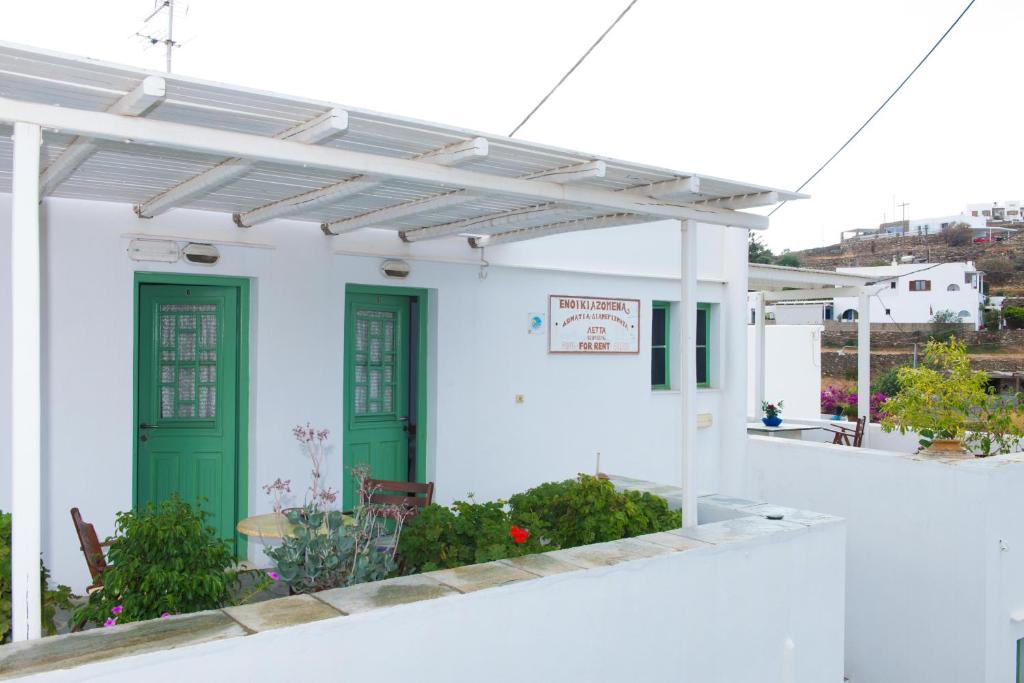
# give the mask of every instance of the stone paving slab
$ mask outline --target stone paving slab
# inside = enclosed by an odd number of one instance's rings
[[[310,622],[342,616],[342,612],[310,595],[303,594],[274,599],[263,602],[224,608],[225,613],[253,632],[260,632]]]
[[[536,575],[509,565],[497,561],[431,572],[426,575],[463,593],[476,591],[529,579],[537,578]]]
[[[551,552],[539,554],[534,554],[500,560],[499,562],[531,573],[540,576],[548,576],[568,572],[581,570],[581,566],[570,563],[564,560],[553,557]]]
[[[69,668],[121,657],[177,648],[223,639],[246,636],[248,631],[219,610],[126,624],[110,628],[98,628],[83,632],[49,637],[36,641],[28,641],[0,646],[0,681],[35,673]]]
[[[700,541],[713,544],[723,544],[740,542],[763,536],[794,530],[806,530],[806,525],[784,520],[774,521],[755,516],[746,516],[685,529],[675,532]]]
[[[634,538],[641,541],[663,546],[676,551],[682,551],[707,546],[707,543],[697,540],[688,536],[684,536],[681,529],[638,536]]]
[[[652,543],[648,543],[632,538],[554,551],[548,554],[557,559],[586,568],[609,566],[633,560],[657,556],[674,552],[670,547]]]
[[[457,591],[443,584],[426,574],[419,574],[360,584],[348,587],[329,590],[315,594],[316,598],[347,614],[354,614],[396,605],[434,599],[450,595],[458,595]]]

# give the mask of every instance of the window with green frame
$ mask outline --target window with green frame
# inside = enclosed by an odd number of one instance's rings
[[[671,356],[671,306],[669,302],[653,301],[652,306],[651,378],[651,385],[653,390],[666,390],[671,388],[670,360]],[[709,347],[710,327],[710,304],[700,303],[697,310],[696,331],[696,370],[698,387],[710,387],[710,351]]]

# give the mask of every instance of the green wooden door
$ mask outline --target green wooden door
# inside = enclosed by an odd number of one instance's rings
[[[346,299],[345,360],[345,430],[343,446],[345,469],[343,480],[343,507],[349,510],[356,500],[351,468],[362,465],[369,466],[373,478],[402,481],[408,481],[410,473],[410,403],[409,399],[410,355],[410,297],[381,294],[348,293]]]
[[[238,464],[238,428],[239,291],[232,287],[196,285],[142,284],[139,291],[137,400],[138,438],[136,477],[137,503],[141,508],[151,502],[158,503],[177,492],[186,502],[200,504],[211,516],[209,520],[221,537],[234,543],[236,516],[236,475]]]

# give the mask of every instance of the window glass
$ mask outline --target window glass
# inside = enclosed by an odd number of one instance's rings
[[[669,356],[670,350],[668,341],[670,328],[669,303],[655,301],[652,306],[652,335],[651,358],[651,385],[653,389],[670,389],[670,383]]]

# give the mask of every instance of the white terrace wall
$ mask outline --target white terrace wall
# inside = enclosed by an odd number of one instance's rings
[[[1016,679],[1016,640],[1024,637],[1024,484],[1024,459],[1020,455],[956,461],[941,461],[886,452],[750,436],[750,496],[800,508],[817,510],[847,519],[847,570],[846,673],[852,683],[891,683],[895,681],[926,681],[930,683],[1005,683]]]
[[[341,438],[344,293],[346,283],[395,284],[379,275],[380,254],[410,258],[413,273],[400,285],[430,289],[428,472],[443,503],[473,491],[480,500],[501,497],[535,484],[593,470],[598,450],[605,470],[664,483],[679,483],[680,394],[650,390],[650,301],[678,301],[679,230],[674,222],[587,233],[487,250],[489,277],[479,279],[479,256],[461,238],[420,245],[402,245],[392,232],[372,231],[327,240],[314,224],[278,221],[242,232],[223,214],[177,210],[148,221],[137,221],[127,205],[48,199],[43,205],[44,289],[44,557],[56,580],[82,590],[88,578],[67,511],[77,505],[103,536],[110,533],[115,512],[132,507],[132,404],[133,274],[134,270],[241,276],[252,278],[249,514],[270,511],[270,502],[258,487],[279,477],[308,482],[308,467],[290,434],[292,426],[308,421],[331,430],[334,445]],[[699,488],[737,494],[743,481],[745,364],[725,360],[746,357],[746,230],[699,227],[700,300],[712,303],[712,388],[699,391],[697,411],[711,415],[712,424],[697,433]],[[578,294],[641,299],[641,352],[634,356],[551,356],[546,337],[527,335],[528,314],[547,310],[548,294]],[[133,263],[125,253],[131,232],[204,241],[222,240],[220,262],[213,267]],[[0,434],[10,433],[10,301],[0,296]],[[0,194],[0,283],[9,292],[10,196]],[[343,468],[338,448],[329,456],[328,475],[337,487]],[[10,442],[0,439],[0,473],[10,473]],[[10,476],[0,476],[0,509],[9,509]]]
[[[766,399],[774,402],[785,401],[783,419],[820,418],[821,364],[821,325],[771,325],[765,327],[765,383]],[[747,410],[749,416],[757,417],[761,415],[761,407],[755,398],[754,361],[755,331],[753,325],[747,325],[748,353],[747,362],[748,377]]]
[[[198,645],[106,661],[73,669],[31,676],[23,680],[44,682],[145,680],[154,683],[187,681],[236,680],[277,682],[283,680],[394,681],[519,683],[523,681],[666,681],[712,683],[840,683],[842,679],[844,524],[835,521],[794,531],[536,579],[475,592],[387,608]]]

